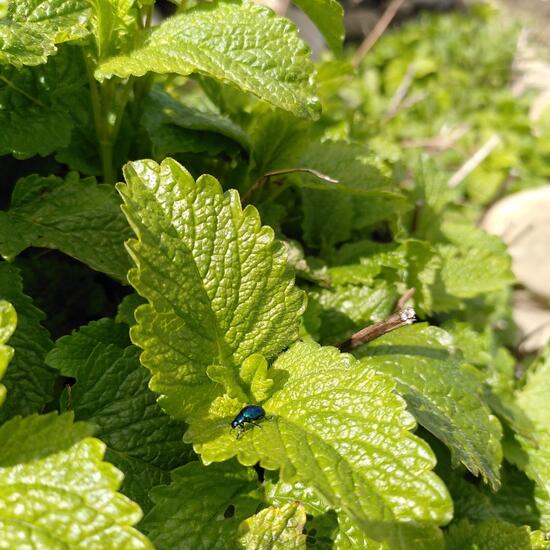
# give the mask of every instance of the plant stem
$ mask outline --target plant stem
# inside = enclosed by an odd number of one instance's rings
[[[113,144],[116,143],[120,129],[121,124],[127,104],[129,99],[130,93],[133,88],[133,82],[134,78],[130,77],[124,86],[120,99],[118,99],[117,109],[116,109],[114,125],[111,132],[111,141]]]
[[[150,28],[152,23],[152,19],[154,8],[154,4],[151,5],[146,7],[145,14],[144,28]]]
[[[84,54],[84,57],[87,71],[94,122],[97,138],[100,148],[100,154],[103,174],[103,178],[106,183],[112,183],[114,179],[112,163],[112,144],[109,138],[107,124],[102,108],[102,103],[100,93],[98,89],[98,85],[93,73],[93,67],[90,57]]]

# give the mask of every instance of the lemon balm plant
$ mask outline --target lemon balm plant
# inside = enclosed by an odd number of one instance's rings
[[[403,184],[398,166],[372,153],[364,137],[354,138],[345,107],[335,96],[334,84],[354,76],[343,59],[319,64],[317,79],[325,110],[321,119],[311,55],[291,22],[247,1],[177,2],[177,14],[153,26],[153,2],[126,0],[32,0],[0,4],[0,143],[3,209],[0,216],[0,375],[0,546],[11,548],[342,548],[437,549],[489,544],[519,548],[543,545],[548,518],[548,479],[544,465],[547,435],[536,388],[547,383],[548,360],[534,363],[524,384],[517,383],[497,320],[508,320],[507,300],[513,279],[504,245],[477,229],[463,204],[436,175],[419,177],[414,186]],[[358,330],[389,315],[406,288],[415,288],[415,309],[424,322],[395,331],[345,354],[336,347]],[[336,56],[342,55],[342,10],[335,0],[296,0],[296,4],[315,22]]]

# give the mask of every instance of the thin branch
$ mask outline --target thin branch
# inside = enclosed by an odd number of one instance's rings
[[[410,63],[402,80],[391,99],[383,120],[386,122],[390,120],[396,116],[403,101],[408,93],[411,86],[414,80],[415,72],[416,70],[414,62]]]
[[[482,147],[475,152],[453,175],[448,182],[448,186],[452,188],[457,186],[487,158],[490,154],[501,142],[500,138],[497,134],[493,134],[485,143]]]
[[[414,296],[415,289],[408,289],[399,300],[397,304],[397,310],[385,319],[367,327],[359,331],[343,342],[336,346],[342,351],[349,351],[357,347],[373,340],[387,333],[402,327],[413,323],[417,317],[414,308],[410,306],[403,307]]]
[[[449,149],[471,129],[466,125],[461,125],[444,134],[443,132],[436,136],[430,138],[414,140],[413,139],[401,141],[400,145],[404,148],[421,148],[433,153],[445,151],[445,150]]]
[[[67,396],[66,410],[69,411],[73,409],[72,396],[72,388],[70,384],[66,384]]]
[[[429,93],[418,91],[405,98],[401,105],[401,110],[408,109],[429,97]]]
[[[264,177],[269,177],[291,173],[298,172],[308,173],[313,175],[320,179],[328,182],[337,184],[339,181],[314,169],[308,168],[292,168],[288,169],[283,169],[271,171],[264,174]]]
[[[533,351],[531,350],[525,349],[528,340],[532,337],[536,335],[541,332],[543,332],[550,327],[550,320],[544,322],[527,333],[522,337],[517,346],[520,351],[524,352]],[[536,347],[538,348],[542,347],[542,345]]]
[[[267,180],[271,177],[293,173],[308,173],[315,176],[320,179],[329,183],[337,184],[339,181],[314,169],[308,168],[300,167],[298,168],[293,168],[274,170],[266,173],[258,178],[250,188],[245,192],[241,198],[242,204],[247,204],[254,193],[267,182]]]
[[[412,298],[417,290],[414,288],[410,288],[400,297],[396,305],[396,311],[403,309],[406,305]]]
[[[405,0],[392,0],[374,27],[361,44],[355,53],[352,59],[352,65],[357,68],[365,56],[383,34],[401,7]]]

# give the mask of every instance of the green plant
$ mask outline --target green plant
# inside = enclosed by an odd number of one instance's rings
[[[247,1],[179,2],[174,16],[152,28],[153,2],[126,0],[10,1],[0,22],[0,157],[3,209],[0,216],[0,362],[0,545],[9,548],[376,548],[547,547],[543,531],[549,528],[548,422],[543,399],[550,379],[548,353],[533,361],[522,381],[515,378],[509,295],[514,280],[504,244],[475,227],[483,201],[467,200],[473,186],[447,187],[448,160],[415,160],[401,145],[410,112],[394,113],[394,126],[384,129],[385,110],[369,108],[369,101],[391,102],[392,87],[373,93],[372,80],[392,67],[384,48],[398,64],[422,22],[382,41],[356,73],[345,60],[341,7],[335,0],[295,0],[323,32],[335,56],[318,64],[319,103],[309,53],[291,22]],[[362,327],[387,318],[406,289],[415,288],[414,307],[423,322],[390,332],[345,354],[336,347]],[[444,67],[453,67],[460,39],[439,35],[448,58],[424,74],[435,74],[430,97],[442,98],[444,85],[437,77]],[[267,414],[258,426],[248,424],[238,439],[229,426],[239,411],[249,404],[261,405]],[[435,123],[424,110],[414,114],[418,136]],[[472,12],[464,20],[490,33],[492,21]],[[506,75],[511,58],[501,50],[490,62]],[[459,76],[477,90],[481,85],[474,73]],[[431,21],[433,32],[450,27],[443,17]],[[506,129],[518,141],[525,125]],[[508,100],[523,118],[521,100]]]

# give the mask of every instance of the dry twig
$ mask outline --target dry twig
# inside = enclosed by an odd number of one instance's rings
[[[429,152],[434,153],[441,152],[451,148],[458,141],[470,130],[469,126],[465,125],[461,125],[444,134],[443,132],[436,136],[425,139],[411,139],[402,141],[400,145],[405,148],[420,148],[425,149]]]
[[[320,179],[329,183],[337,184],[339,181],[314,169],[302,167],[297,168],[293,168],[274,170],[266,173],[257,179],[254,183],[243,195],[241,199],[242,204],[247,204],[254,193],[267,182],[267,180],[271,177],[293,173],[307,173],[315,176]]]
[[[493,134],[485,143],[482,147],[475,152],[455,173],[448,181],[448,186],[452,188],[457,186],[487,158],[490,154],[501,142],[500,138],[497,134]]]
[[[385,334],[403,326],[411,324],[416,320],[415,308],[405,305],[414,295],[415,289],[408,289],[398,301],[396,311],[383,320],[373,324],[359,331],[337,346],[342,351],[348,351],[375,339]]]
[[[383,120],[386,122],[395,117],[414,80],[415,72],[415,63],[410,63],[400,84],[391,99]]]
[[[365,56],[382,35],[393,19],[405,0],[392,0],[372,30],[365,38],[355,53],[352,59],[352,65],[357,68]]]

